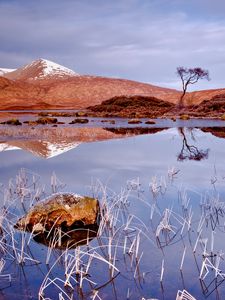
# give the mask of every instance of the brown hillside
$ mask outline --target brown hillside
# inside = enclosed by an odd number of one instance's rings
[[[143,96],[152,97],[173,103],[177,103],[181,93],[176,90],[164,88],[144,83],[129,80],[91,76],[73,76],[58,80],[48,79],[34,80],[32,82],[17,80],[11,80],[4,77],[0,77],[0,110],[48,109],[83,109],[87,107],[100,104],[104,101],[112,98],[116,96]],[[187,93],[185,100],[186,104],[195,105],[200,103],[205,100],[210,100],[215,96],[222,94],[225,94],[225,89],[214,89]]]
[[[212,89],[208,90],[204,90],[187,93],[187,94],[185,97],[185,101],[187,105],[195,105],[201,103],[201,102],[206,100],[210,100],[215,96],[222,94],[225,94],[225,89]]]
[[[22,81],[14,81],[1,77],[0,78],[0,109],[43,109],[57,109],[61,108],[70,109],[80,109],[85,108],[88,106],[100,104],[103,101],[111,98],[115,96],[128,95],[128,96],[137,95],[156,97],[160,99],[167,99],[171,102],[176,102],[180,94],[178,91],[159,87],[147,84],[128,80],[99,77],[89,76],[75,76],[65,80],[59,80],[55,81],[49,80],[43,80],[40,82],[30,83]]]

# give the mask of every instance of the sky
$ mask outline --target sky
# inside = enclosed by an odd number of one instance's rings
[[[172,88],[181,89],[181,83],[175,72],[178,66],[193,67],[200,67],[209,70],[211,81],[201,81],[192,88],[196,89],[225,88],[225,0],[103,0],[0,0],[0,67],[11,68],[17,68],[39,58],[44,58],[66,66],[81,74],[85,74],[124,78]]]

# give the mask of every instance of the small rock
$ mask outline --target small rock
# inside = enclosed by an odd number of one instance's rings
[[[71,122],[68,124],[78,124],[76,123],[84,124],[89,122],[89,120],[87,119],[86,119],[79,118],[75,119]]]
[[[76,116],[79,117],[87,117],[87,113],[82,111],[80,111],[76,113]]]
[[[180,115],[180,119],[183,120],[189,120],[190,118],[190,116],[188,115],[183,114],[185,115]]]
[[[41,125],[48,124],[56,124],[58,122],[57,118],[46,117],[42,117],[40,118],[35,122],[38,124],[43,124]]]
[[[100,121],[103,123],[115,124],[115,120],[112,120],[104,119]]]
[[[128,124],[139,124],[143,122],[139,119],[132,119],[128,121]]]
[[[144,123],[147,124],[151,125],[149,124],[155,124],[156,122],[152,120],[148,120]]]
[[[22,123],[17,119],[11,119],[4,122],[1,122],[0,124],[9,125],[16,125],[14,126],[22,125]]]

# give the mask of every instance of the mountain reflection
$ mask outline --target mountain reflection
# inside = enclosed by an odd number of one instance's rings
[[[94,142],[127,137],[138,135],[149,134],[153,135],[171,129],[167,128],[143,127],[139,126],[137,127],[107,127],[103,128],[99,127],[49,127],[45,128],[41,127],[7,127],[0,129],[0,152],[4,151],[21,149],[31,153],[36,156],[42,157],[48,159],[62,154],[79,146],[80,144],[85,143]],[[199,161],[208,158],[209,149],[200,149],[197,143],[196,128],[187,128],[179,127],[178,131],[181,138],[182,144],[181,148],[177,156],[178,161],[191,160]],[[221,138],[225,138],[225,127],[205,127],[197,129],[204,133],[210,133],[215,136]]]
[[[46,159],[54,157],[77,147],[82,143],[87,142],[93,142],[125,137],[142,134],[154,134],[164,129],[158,128],[95,128],[97,127],[89,128],[82,127],[72,128],[32,128],[28,127],[16,128],[11,128],[9,127],[4,129],[0,129],[0,136],[5,138],[0,143],[0,151],[3,151],[21,149],[30,152],[35,155]]]

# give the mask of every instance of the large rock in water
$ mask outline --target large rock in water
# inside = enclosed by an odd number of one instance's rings
[[[63,193],[61,194],[54,194],[48,198],[41,201],[33,207],[32,207],[28,213],[18,220],[15,226],[17,229],[37,232],[46,231],[50,230],[53,226],[56,227],[60,227],[65,230],[69,230],[72,228],[80,227],[88,225],[93,225],[97,223],[99,214],[99,203],[97,199],[70,193]]]

